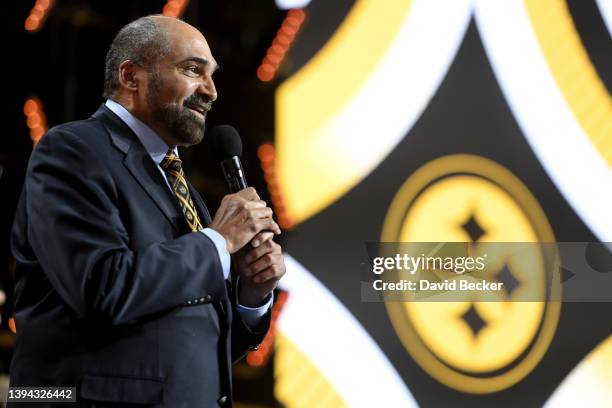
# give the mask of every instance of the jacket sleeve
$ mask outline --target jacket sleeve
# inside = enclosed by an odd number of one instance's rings
[[[186,234],[176,239],[152,244],[138,251],[130,249],[130,239],[119,212],[119,199],[115,183],[108,168],[89,146],[68,130],[51,130],[41,140],[32,154],[27,171],[25,188],[28,219],[27,233],[33,251],[47,277],[60,296],[79,318],[97,317],[116,325],[129,323],[144,317],[182,305],[189,300],[209,296],[213,302],[226,296],[223,274],[215,246],[209,238],[199,232]]]
[[[236,281],[232,288],[230,298],[233,311],[231,346],[231,350],[232,362],[235,363],[242,359],[249,351],[257,350],[260,344],[267,334],[270,328],[272,312],[272,305],[261,318],[256,327],[251,328],[243,321],[237,308],[238,298],[238,282]]]

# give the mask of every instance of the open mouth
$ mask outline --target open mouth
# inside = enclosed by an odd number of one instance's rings
[[[204,118],[209,109],[207,107],[200,105],[188,105],[187,108],[193,112],[197,114],[195,115],[202,116],[200,117]]]

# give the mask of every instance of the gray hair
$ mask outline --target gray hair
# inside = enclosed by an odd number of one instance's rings
[[[145,16],[131,22],[123,27],[114,38],[106,55],[103,97],[108,99],[113,97],[119,86],[119,68],[120,64],[127,60],[130,60],[146,69],[147,71],[156,73],[155,64],[170,52],[171,45],[167,35],[155,20],[149,16]]]

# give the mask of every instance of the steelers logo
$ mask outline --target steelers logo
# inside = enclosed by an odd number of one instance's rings
[[[414,301],[410,302],[384,301],[392,324],[407,351],[422,368],[438,381],[460,391],[474,393],[492,393],[512,386],[530,373],[542,358],[549,346],[555,332],[560,312],[560,303],[553,301],[532,301],[534,292],[539,294],[537,299],[559,299],[558,263],[537,245],[530,244],[527,251],[504,251],[505,246],[496,244],[498,249],[489,254],[488,278],[504,283],[504,291],[493,301],[483,301],[488,294],[466,294],[465,300],[448,302]],[[477,252],[489,243],[555,242],[553,232],[543,211],[528,189],[508,170],[493,161],[474,155],[452,155],[437,159],[420,168],[405,182],[396,195],[385,218],[381,241],[402,243],[467,242]]]

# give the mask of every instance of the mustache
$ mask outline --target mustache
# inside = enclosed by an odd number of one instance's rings
[[[187,106],[192,106],[201,107],[207,110],[207,111],[211,109],[212,107],[212,101],[207,97],[203,95],[193,94],[191,96],[187,97],[184,101],[184,105]]]

